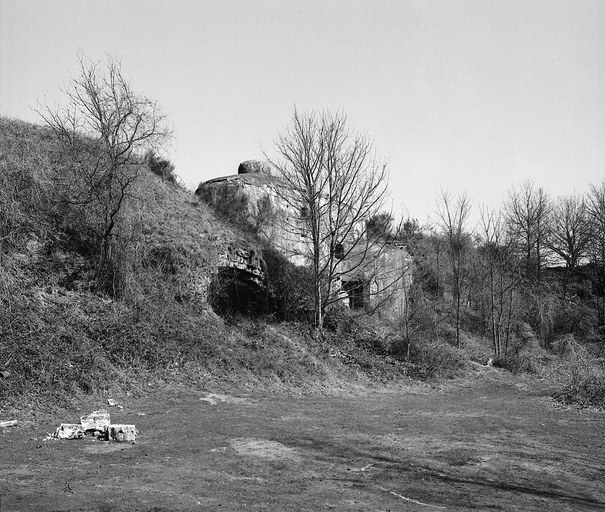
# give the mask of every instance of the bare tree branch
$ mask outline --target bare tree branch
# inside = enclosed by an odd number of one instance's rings
[[[467,278],[466,259],[468,251],[468,246],[469,237],[465,230],[470,213],[471,203],[466,193],[459,195],[455,203],[448,192],[443,191],[438,202],[438,216],[440,220],[440,226],[446,238],[449,255],[450,268],[452,277],[452,293],[456,327],[456,345],[460,348],[461,310],[463,289]]]
[[[66,105],[50,107],[46,103],[36,111],[56,134],[64,149],[63,155],[55,164],[61,200],[79,211],[81,218],[86,219],[89,229],[96,235],[99,254],[99,274],[112,263],[112,243],[123,207],[132,196],[135,185],[139,178],[139,170],[145,150],[153,150],[170,139],[171,132],[157,104],[142,96],[135,94],[123,75],[120,61],[107,54],[104,62],[92,62],[79,53],[78,60],[79,72],[63,91],[68,99]]]
[[[378,242],[366,236],[366,221],[380,211],[386,197],[388,176],[386,164],[373,156],[373,145],[367,136],[351,132],[347,126],[346,117],[341,111],[335,114],[314,112],[302,114],[295,109],[290,125],[279,135],[276,144],[279,160],[269,159],[276,168],[284,185],[277,193],[292,211],[298,212],[297,218],[291,220],[290,230],[308,234],[308,250],[305,256],[313,268],[315,297],[315,325],[321,329],[326,309],[333,303],[340,300],[337,282],[356,276],[362,276],[371,270],[371,260],[379,254]]]

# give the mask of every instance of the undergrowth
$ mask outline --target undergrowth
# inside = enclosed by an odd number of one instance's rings
[[[569,383],[560,390],[554,394],[554,398],[565,404],[574,405],[581,407],[593,407],[605,409],[605,376],[601,375],[581,375],[571,379]]]
[[[555,399],[565,404],[583,407],[594,407],[605,409],[605,359],[601,351],[600,343],[593,347],[589,345],[581,345],[569,335],[558,344],[559,350],[563,352],[557,366],[558,377],[561,383],[560,389],[552,395]]]

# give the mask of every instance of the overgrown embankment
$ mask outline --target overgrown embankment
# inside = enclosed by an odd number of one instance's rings
[[[48,129],[14,120],[1,119],[0,176],[0,243],[0,401],[5,406],[35,400],[62,402],[91,393],[145,392],[149,384],[160,381],[203,387],[225,384],[258,387],[337,387],[351,380],[387,380],[407,374],[406,365],[379,352],[365,338],[378,336],[372,329],[330,333],[320,341],[301,324],[279,324],[241,319],[227,322],[216,315],[208,306],[207,290],[216,270],[216,259],[226,243],[251,237],[219,219],[189,192],[149,172],[143,159],[137,184],[120,215],[112,243],[112,266],[99,269],[94,212],[89,216],[77,215],[79,205],[67,202],[61,188],[73,168],[65,168],[61,147]]]
[[[230,241],[257,243],[252,234],[218,217],[205,205],[176,184],[167,165],[168,175],[150,172],[149,161],[141,157],[136,181],[112,231],[110,265],[99,265],[99,239],[96,230],[103,209],[84,209],[65,194],[65,186],[73,187],[72,175],[82,163],[68,155],[49,129],[15,120],[0,119],[0,407],[4,409],[67,402],[94,394],[142,394],[163,384],[211,389],[226,386],[255,389],[335,391],[350,388],[352,384],[366,385],[452,378],[467,373],[474,363],[485,364],[491,356],[491,346],[481,335],[471,335],[476,318],[462,318],[462,347],[455,348],[452,323],[445,309],[418,299],[414,319],[415,339],[404,336],[406,326],[339,311],[327,317],[325,333],[319,338],[304,322],[276,322],[271,316],[255,319],[218,317],[208,304],[208,288],[215,275],[217,258]],[[572,338],[548,351],[530,335],[518,337],[508,356],[494,362],[512,371],[530,372],[560,384],[560,400],[603,407],[603,369],[593,360],[602,360]],[[273,285],[281,289],[283,302],[292,302],[285,286],[293,283],[282,266]]]

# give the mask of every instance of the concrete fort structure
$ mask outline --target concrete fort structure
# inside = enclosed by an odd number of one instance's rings
[[[296,266],[311,265],[311,244],[306,230],[305,213],[284,198],[288,191],[269,163],[254,160],[240,163],[237,174],[216,178],[201,183],[194,194],[221,213],[253,229],[260,239],[271,244],[283,257]],[[357,239],[357,244],[351,242],[351,247],[338,246],[335,250],[339,272],[333,284],[334,293],[338,295],[343,305],[352,309],[379,310],[383,315],[396,316],[402,314],[407,302],[407,292],[411,283],[411,257],[402,244],[367,244]],[[230,245],[219,263],[222,267],[218,270],[231,276],[236,286],[251,288],[262,287],[266,271],[261,249],[257,245],[240,243],[237,247]],[[366,231],[360,228],[354,236],[366,236],[358,234]]]

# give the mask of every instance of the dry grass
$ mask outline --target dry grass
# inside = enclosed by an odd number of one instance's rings
[[[605,360],[599,346],[593,348],[589,345],[580,344],[573,336],[569,335],[558,339],[555,345],[560,352],[560,356],[552,361],[551,365],[546,369],[547,378],[558,383],[559,389],[553,396],[560,402],[581,407],[597,407],[605,410]]]

